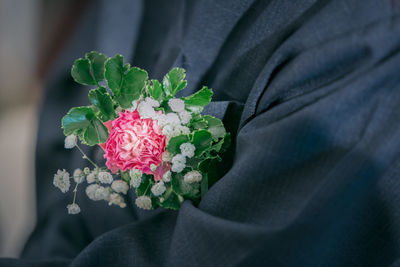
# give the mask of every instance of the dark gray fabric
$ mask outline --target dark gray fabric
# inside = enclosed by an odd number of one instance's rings
[[[54,259],[54,266],[298,266],[387,266],[398,261],[400,252],[400,16],[395,1],[379,0],[292,1],[288,0],[147,1],[103,1],[101,5],[94,2],[84,21],[51,75],[42,109],[37,149],[38,224],[27,244],[21,260],[1,259],[0,266],[46,266]],[[186,67],[189,86],[182,94],[190,94],[206,84],[215,91],[212,105],[205,112],[221,117],[233,137],[233,144],[220,167],[222,178],[208,192],[197,208],[187,201],[178,212],[160,209],[152,212],[137,210],[134,205],[134,196],[130,195],[126,210],[91,201],[82,193],[77,196],[83,212],[76,216],[67,216],[65,208],[72,196],[62,196],[52,185],[52,175],[59,167],[72,168],[86,166],[78,153],[64,150],[62,133],[59,127],[60,120],[70,107],[86,103],[87,90],[75,85],[69,76],[69,68],[74,59],[93,49],[102,49],[111,54],[119,51],[126,54],[133,65],[148,69],[151,77],[159,78],[173,66]],[[101,161],[101,152],[97,149],[87,150]]]

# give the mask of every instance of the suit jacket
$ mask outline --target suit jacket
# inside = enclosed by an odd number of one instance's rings
[[[92,1],[80,25],[53,69],[46,86],[46,96],[42,104],[38,137],[36,169],[38,209],[38,221],[20,259],[1,259],[0,266],[320,266],[383,266],[399,264],[400,243],[400,22],[398,2],[386,0],[229,0],[109,1]],[[52,185],[52,176],[58,168],[72,169],[87,166],[78,153],[64,150],[60,119],[72,106],[86,105],[88,90],[71,81],[69,71],[73,60],[94,49],[112,56],[120,52],[131,64],[148,70],[151,77],[160,79],[173,65],[187,69],[188,87],[182,94],[191,94],[205,84],[215,91],[212,104],[205,112],[222,118],[233,137],[233,143],[220,168],[222,177],[208,192],[197,207],[187,200],[178,212],[167,210],[143,211],[135,208],[133,195],[127,196],[128,207],[123,209],[88,200],[83,191],[77,197],[83,212],[76,216],[68,216],[65,207],[72,199],[71,194],[62,195]],[[86,151],[101,162],[101,151],[96,147]]]

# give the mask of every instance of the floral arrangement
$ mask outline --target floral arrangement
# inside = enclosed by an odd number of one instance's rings
[[[131,188],[136,191],[136,205],[140,208],[148,210],[160,207],[177,210],[183,201],[188,199],[198,204],[211,185],[218,179],[215,169],[217,162],[221,161],[221,155],[230,146],[230,134],[225,131],[222,121],[212,116],[200,114],[204,107],[210,103],[213,94],[212,90],[206,87],[187,97],[177,98],[176,94],[187,86],[185,70],[181,68],[173,68],[160,82],[154,79],[150,80],[146,71],[124,62],[123,58],[120,54],[110,58],[101,53],[93,51],[74,61],[71,71],[72,78],[79,84],[93,86],[88,95],[91,105],[72,108],[62,119],[62,126],[65,136],[65,149],[77,148],[92,166],[76,169],[72,176],[65,170],[58,170],[54,177],[53,184],[65,194],[70,188],[72,179],[75,183],[73,203],[67,206],[69,214],[76,214],[80,212],[80,208],[76,202],[76,193],[80,184],[87,182],[86,193],[89,198],[96,201],[103,200],[122,208],[126,207],[124,197]],[[106,166],[99,166],[85,154],[78,143],[78,139],[81,144],[90,146],[99,145],[104,151]]]

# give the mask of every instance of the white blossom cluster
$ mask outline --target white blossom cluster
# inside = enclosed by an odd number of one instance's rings
[[[171,170],[174,172],[179,173],[183,171],[186,166],[186,156],[187,158],[191,158],[193,157],[195,153],[195,149],[196,149],[194,145],[190,143],[184,143],[180,145],[180,149],[181,153],[174,156],[171,160],[172,165]]]
[[[183,100],[174,98],[169,100],[168,103],[169,106],[173,112],[165,114],[156,111],[155,108],[160,107],[160,103],[156,100],[149,97],[146,97],[145,99],[139,102],[139,104],[135,101],[131,104],[136,105],[137,103],[137,110],[142,118],[150,118],[157,121],[159,126],[162,128],[162,133],[166,136],[168,140],[173,137],[183,134],[190,134],[190,129],[185,125],[190,122],[192,117],[191,113],[185,110],[185,105]]]
[[[193,170],[194,171],[190,171],[184,175],[184,181],[189,184],[199,182],[202,180],[202,175],[199,171]]]

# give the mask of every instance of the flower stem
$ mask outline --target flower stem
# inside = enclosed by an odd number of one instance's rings
[[[83,156],[83,158],[88,160],[95,168],[100,168],[87,156],[79,146],[76,142],[76,146],[80,152]]]
[[[74,192],[73,203],[74,205],[76,200],[77,189],[79,184],[77,182],[76,185],[73,191]]]

